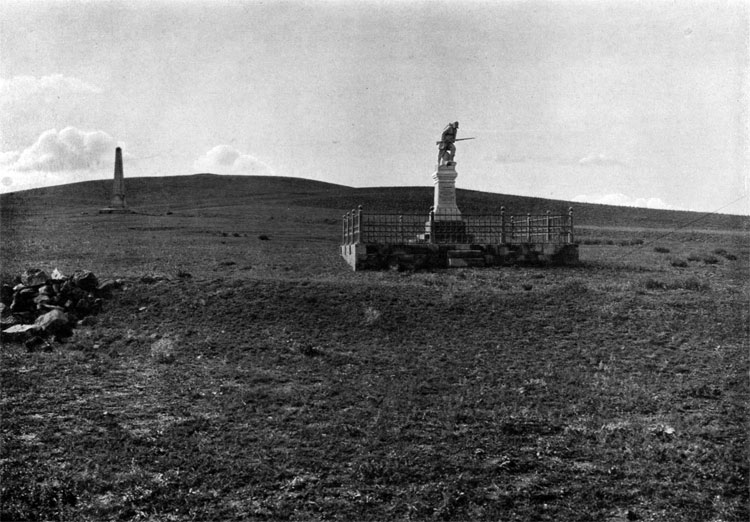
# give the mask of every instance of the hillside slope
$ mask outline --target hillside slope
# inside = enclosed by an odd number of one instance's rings
[[[128,205],[133,209],[149,213],[215,207],[243,206],[247,204],[292,207],[311,207],[343,213],[359,205],[372,212],[427,213],[433,201],[433,186],[356,188],[306,179],[263,176],[231,176],[207,174],[126,179]],[[585,226],[616,227],[675,228],[694,222],[694,228],[732,230],[748,230],[750,218],[741,216],[622,207],[571,202],[457,189],[458,207],[466,214],[498,213],[503,205],[510,214],[540,214],[546,212],[563,213],[573,206],[576,224]],[[0,195],[0,208],[4,221],[11,220],[14,215],[34,213],[56,209],[94,210],[107,206],[110,198],[111,180],[97,180],[23,191]]]

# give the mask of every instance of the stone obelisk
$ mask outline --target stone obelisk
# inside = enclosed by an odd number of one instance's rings
[[[111,208],[116,209],[126,209],[124,178],[122,156],[122,149],[117,146],[115,153],[115,160],[114,175],[113,190],[111,204]]]

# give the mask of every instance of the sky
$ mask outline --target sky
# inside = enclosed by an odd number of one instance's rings
[[[437,160],[437,140],[448,122],[459,121],[459,137],[476,138],[457,144],[457,188],[575,201],[750,215],[748,117],[748,5],[740,1],[449,1],[232,1],[4,1],[0,27],[0,192],[112,177],[115,146],[123,147],[126,178],[205,173],[301,177],[353,186],[431,186]]]

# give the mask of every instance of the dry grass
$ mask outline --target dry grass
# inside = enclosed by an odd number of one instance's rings
[[[11,277],[19,267],[91,268],[97,275],[127,279],[92,326],[77,328],[74,337],[47,353],[28,353],[22,345],[5,345],[0,352],[0,492],[2,520],[562,520],[745,521],[748,517],[747,402],[748,340],[748,244],[742,233],[689,231],[662,239],[663,231],[595,230],[606,242],[581,246],[582,265],[572,268],[513,268],[419,272],[351,273],[336,252],[339,210],[243,202],[223,206],[216,200],[199,208],[169,204],[171,215],[98,216],[79,206],[48,215],[43,210],[15,220],[15,234],[2,248],[3,267]],[[657,239],[672,255],[656,253],[651,242]],[[672,266],[675,258],[687,260],[687,266]]]

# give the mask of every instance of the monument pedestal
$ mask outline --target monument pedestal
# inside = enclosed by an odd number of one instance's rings
[[[454,161],[444,165],[439,165],[432,177],[435,185],[433,212],[433,224],[427,223],[427,231],[431,236],[434,242],[443,243],[464,244],[470,242],[466,232],[466,228],[456,203],[456,195],[455,182],[457,175]]]
[[[447,165],[439,165],[436,172],[432,176],[434,183],[434,203],[433,208],[435,221],[461,221],[461,214],[456,204],[456,196],[455,181],[457,177],[457,173],[455,169],[455,162],[452,162]]]

